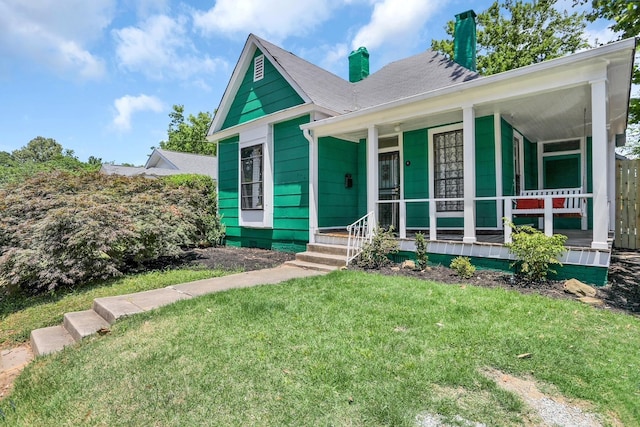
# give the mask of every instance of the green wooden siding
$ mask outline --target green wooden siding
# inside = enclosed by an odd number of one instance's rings
[[[495,141],[494,120],[493,116],[487,116],[476,118],[475,129],[476,189],[476,197],[492,197],[496,196],[496,178],[495,155]],[[498,219],[496,213],[496,201],[476,201],[476,227],[496,227]]]
[[[238,191],[239,145],[239,138],[236,136],[226,140],[220,141],[218,145],[218,155],[219,159],[218,174],[218,205],[219,213],[222,217],[222,221],[226,228],[227,242],[236,240],[240,235],[238,215]]]
[[[513,155],[513,128],[509,123],[502,119],[501,120],[501,132],[502,172],[502,177],[503,195],[508,196],[515,196],[514,177],[514,173],[513,166],[514,162]]]
[[[274,202],[273,249],[287,251],[302,251],[308,241],[309,233],[309,145],[298,126],[309,122],[309,115],[283,122],[273,126],[274,150]]]
[[[265,56],[264,65],[264,77],[260,80],[253,82],[253,59],[248,68],[222,125],[222,130],[251,120],[295,106],[303,104],[303,100],[299,95],[280,74],[270,61]],[[257,48],[253,58],[263,54]]]
[[[404,198],[409,199],[429,198],[428,171],[429,162],[428,143],[428,129],[422,129],[403,133],[404,185]],[[429,206],[428,202],[417,202],[413,203],[407,203],[406,208],[407,220],[405,225],[409,228],[425,228],[429,226]]]
[[[343,227],[356,221],[360,216],[359,204],[361,187],[366,188],[366,175],[359,173],[359,169],[365,169],[365,167],[359,168],[359,147],[365,145],[330,137],[323,137],[318,140],[318,203],[319,207],[318,218],[318,227]],[[352,188],[345,188],[345,174],[351,174],[353,182]]]
[[[501,119],[502,150],[502,171],[503,195],[508,196],[515,196],[514,177],[513,141],[514,135],[514,129],[509,123]],[[524,184],[524,189],[538,189],[537,145],[523,136],[523,142]]]
[[[429,165],[428,134],[428,128],[403,133],[404,185],[404,195],[405,199],[429,198],[428,169]],[[476,144],[476,189],[478,197],[490,197],[496,195],[496,186],[495,149],[493,116],[476,118],[475,132]],[[408,228],[429,228],[429,204],[420,202],[413,203],[409,202],[406,207]],[[496,227],[496,201],[479,201],[476,206],[476,223],[478,227]],[[438,218],[438,227],[462,228],[463,218]]]
[[[274,181],[274,217],[272,229],[244,227],[239,226],[239,213],[238,200],[239,184],[238,179],[239,157],[238,136],[219,142],[219,210],[226,228],[226,243],[231,246],[255,247],[293,252],[302,251],[308,241],[309,217],[309,199],[308,195],[309,181],[308,173],[309,155],[309,146],[300,129],[300,125],[309,122],[309,115],[273,125]]]

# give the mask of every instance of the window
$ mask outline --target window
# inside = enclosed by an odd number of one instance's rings
[[[247,210],[263,209],[263,146],[260,144],[241,149],[241,208]]]
[[[434,156],[434,189],[436,198],[460,198],[464,197],[463,145],[463,131],[460,129],[456,130],[435,134],[433,138]],[[458,212],[463,210],[464,206],[464,201],[446,201],[442,202],[437,202],[437,211],[442,212]]]
[[[261,55],[254,58],[254,73],[253,80],[254,82],[260,80],[264,77],[264,55]]]
[[[544,143],[543,153],[551,153],[567,151],[576,151],[580,150],[581,140],[569,140],[567,141],[560,141],[556,142]]]

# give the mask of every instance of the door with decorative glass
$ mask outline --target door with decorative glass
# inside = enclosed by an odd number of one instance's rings
[[[394,230],[399,230],[399,202],[383,202],[386,201],[394,201],[400,199],[400,158],[399,151],[391,151],[389,152],[383,152],[379,153],[379,164],[378,179],[379,199],[381,202],[378,206],[378,220],[381,227],[386,228],[393,226]]]

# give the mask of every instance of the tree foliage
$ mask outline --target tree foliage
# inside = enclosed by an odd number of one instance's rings
[[[171,121],[168,130],[168,141],[160,141],[160,147],[168,150],[198,154],[211,155],[216,155],[216,144],[207,141],[206,137],[208,130],[213,118],[212,114],[208,112],[200,112],[195,116],[190,114],[185,122],[184,105],[173,105],[173,110],[169,115]]]
[[[0,190],[0,286],[35,293],[65,286],[76,287],[91,281],[113,277],[141,267],[151,261],[180,254],[183,248],[203,243],[211,238],[220,239],[221,227],[216,211],[214,185],[209,177],[159,179],[135,178],[102,175],[96,172],[75,175],[60,171],[40,174],[18,183],[11,184]]]
[[[619,39],[634,37],[640,36],[640,2],[636,1],[622,0],[574,0],[574,4],[582,4],[589,3],[592,9],[587,15],[587,19],[592,22],[598,19],[604,19],[611,22],[610,29],[614,32],[619,34]],[[636,93],[634,97],[630,99],[628,122],[630,126],[630,131],[627,135],[631,141],[627,144],[631,155],[640,156],[640,98],[638,98]],[[633,84],[640,85],[640,68],[637,62],[634,67],[633,78]]]
[[[77,158],[72,150],[65,149],[55,139],[38,136],[30,141],[27,145],[15,150],[11,153],[5,152],[0,152],[0,187],[8,183],[13,182],[21,181],[38,173],[57,170],[75,173],[99,169],[101,165],[101,161],[92,156],[93,162],[84,163]]]
[[[554,7],[557,0],[541,0],[533,2],[526,2],[522,0],[504,0],[501,4],[496,0],[489,8],[477,16],[477,67],[481,74],[489,75],[537,63],[562,56],[573,52],[588,46],[584,36],[585,20],[584,14],[561,12]],[[449,21],[445,28],[450,39],[432,41],[432,48],[452,58],[453,52],[454,21]]]

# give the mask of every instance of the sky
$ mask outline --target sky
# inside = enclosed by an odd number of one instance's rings
[[[186,1],[148,0],[0,0],[0,150],[9,152],[24,146],[36,136],[52,138],[85,162],[91,155],[107,162],[143,165],[154,146],[166,138],[173,104],[184,105],[186,116],[203,111],[213,112],[217,108],[249,33],[253,33],[291,52],[348,80],[348,53],[362,45],[368,48],[372,73],[389,62],[422,52],[430,47],[432,39],[447,38],[443,26],[457,14],[472,8],[479,14],[493,2],[486,0],[194,0]],[[616,37],[606,29],[608,22],[596,22],[587,28],[588,39],[605,42]],[[560,0],[558,7],[570,8],[573,0]]]

